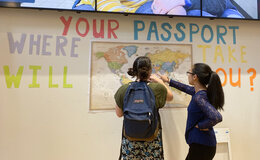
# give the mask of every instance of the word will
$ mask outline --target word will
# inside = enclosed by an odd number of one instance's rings
[[[24,66],[19,66],[18,70],[16,74],[17,75],[12,75],[10,72],[9,66],[7,65],[3,66],[3,67],[6,83],[7,88],[12,88],[13,85],[15,89],[20,87],[20,85],[24,69]],[[28,85],[29,88],[40,88],[40,84],[38,82],[37,84],[38,70],[39,72],[42,68],[41,66],[31,65],[30,64],[29,69],[32,70],[32,80],[31,84]],[[73,88],[73,85],[67,83],[67,77],[68,67],[66,66],[64,66],[63,75],[63,88]],[[49,88],[58,88],[59,86],[59,84],[54,84],[53,81],[53,67],[51,66],[49,66]]]

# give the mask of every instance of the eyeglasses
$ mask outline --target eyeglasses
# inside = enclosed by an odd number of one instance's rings
[[[186,73],[187,77],[189,74],[194,75],[196,74],[188,71]]]

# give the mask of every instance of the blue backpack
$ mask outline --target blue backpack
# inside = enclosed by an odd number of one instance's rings
[[[153,140],[155,134],[156,136],[158,131],[159,125],[159,114],[155,104],[155,98],[153,93],[151,89],[147,84],[146,82],[131,82],[127,89],[126,93],[124,97],[124,102],[123,111],[124,115],[123,126],[124,126],[123,131],[124,136],[130,140],[135,141],[147,141]]]

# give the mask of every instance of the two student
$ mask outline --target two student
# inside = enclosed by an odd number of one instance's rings
[[[151,74],[152,70],[150,58],[146,57],[138,57],[135,61],[132,68],[129,69],[128,74],[136,78],[136,81],[144,81],[148,82],[148,86],[151,88],[154,94],[157,108],[162,108],[165,104],[165,102],[173,99],[173,95],[165,83],[167,83],[172,87],[176,88],[191,95],[192,98],[188,107],[188,114],[185,135],[186,141],[190,148],[186,160],[212,160],[216,151],[216,139],[213,126],[222,121],[222,117],[218,110],[223,110],[224,100],[224,95],[219,76],[214,72],[211,69],[208,65],[201,63],[194,64],[192,68],[187,73],[189,84],[194,86],[193,87],[186,85],[174,80],[170,80],[166,75],[160,75],[156,76]],[[123,135],[122,142],[122,148],[121,153],[123,159],[164,159],[163,154],[163,147],[161,135],[162,131],[160,127],[157,137],[150,141],[131,141]],[[124,107],[124,96],[129,85],[122,85],[115,94],[116,108],[116,114],[120,117],[124,115],[123,111]]]

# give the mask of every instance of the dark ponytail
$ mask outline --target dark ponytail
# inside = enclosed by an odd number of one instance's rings
[[[207,89],[207,94],[210,102],[215,108],[219,110],[223,110],[224,100],[224,94],[222,86],[221,81],[217,73],[216,72],[212,72],[210,78]]]
[[[194,67],[192,70],[193,73],[197,75],[198,78],[200,83],[205,86],[207,86],[207,95],[210,102],[217,110],[223,110],[224,100],[224,94],[222,86],[221,81],[217,73],[212,71],[210,67],[206,64],[202,63],[196,63],[195,65],[194,63]]]
[[[148,81],[148,79],[150,75],[152,67],[151,65],[151,61],[148,57],[142,56],[139,57],[134,61],[133,68],[129,68],[127,73],[129,73],[127,74],[133,77],[137,77],[140,81]]]
[[[133,77],[134,77],[138,74],[134,72],[133,69],[134,68],[129,68],[127,73],[129,73],[127,74]]]

